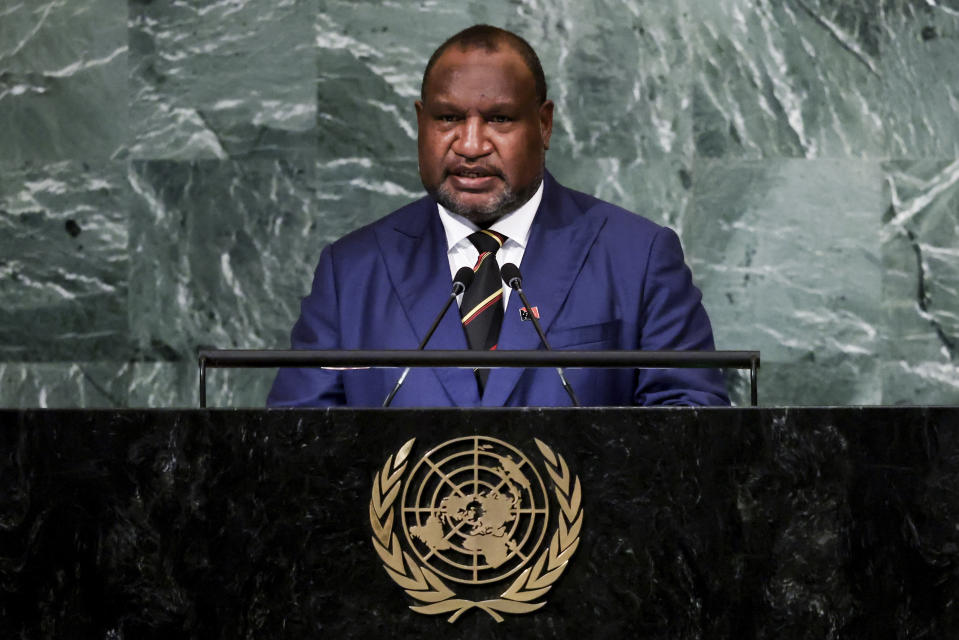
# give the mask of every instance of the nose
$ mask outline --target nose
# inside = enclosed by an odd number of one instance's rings
[[[458,155],[470,160],[474,160],[489,154],[492,150],[492,145],[487,135],[486,124],[484,118],[477,116],[471,116],[464,119],[459,127],[451,149]]]

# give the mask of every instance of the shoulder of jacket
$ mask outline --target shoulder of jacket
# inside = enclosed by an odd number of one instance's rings
[[[348,233],[330,244],[333,250],[338,252],[359,246],[365,246],[374,241],[377,233],[391,229],[415,228],[415,227],[427,224],[433,202],[427,195],[420,199],[407,204],[380,218]]]

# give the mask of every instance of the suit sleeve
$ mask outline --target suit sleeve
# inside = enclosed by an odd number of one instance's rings
[[[315,274],[310,294],[302,300],[300,315],[291,332],[291,348],[296,349],[340,349],[339,310],[338,294],[335,277],[332,246],[327,246],[322,252]],[[322,407],[341,406],[346,404],[341,373],[317,368],[285,368],[279,370],[267,399],[267,405],[271,407],[290,407],[299,406]]]
[[[662,227],[654,238],[650,246],[642,298],[640,347],[644,350],[714,350],[714,343],[710,322],[701,301],[702,297],[698,288],[693,284],[691,272],[685,263],[679,239],[673,231]],[[645,369],[638,372],[634,401],[640,405],[729,405],[722,371],[710,369]]]

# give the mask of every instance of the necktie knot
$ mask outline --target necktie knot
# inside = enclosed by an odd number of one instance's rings
[[[489,252],[494,254],[502,247],[506,240],[506,236],[496,231],[484,230],[480,230],[470,235],[468,239],[480,253]]]

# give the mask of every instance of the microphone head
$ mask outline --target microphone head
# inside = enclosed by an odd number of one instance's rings
[[[510,287],[514,289],[518,289],[521,288],[522,278],[519,268],[513,263],[507,263],[500,268],[501,275],[505,283]]]
[[[471,284],[475,276],[475,272],[469,267],[464,266],[457,271],[453,280],[453,290],[456,295],[463,293]]]

